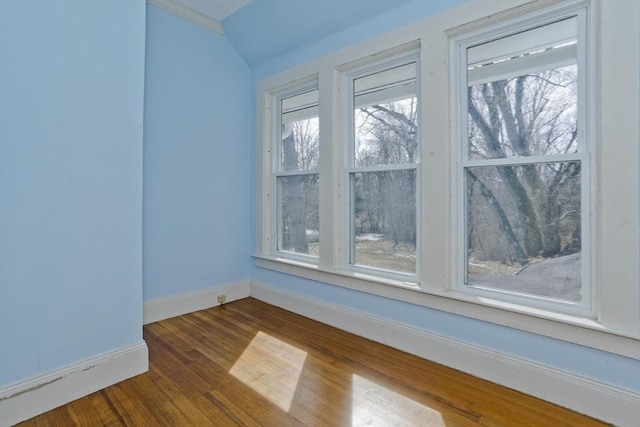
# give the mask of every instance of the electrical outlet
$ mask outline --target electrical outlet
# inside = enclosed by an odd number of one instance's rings
[[[224,294],[217,296],[217,300],[219,304],[224,304],[226,301],[226,295]]]

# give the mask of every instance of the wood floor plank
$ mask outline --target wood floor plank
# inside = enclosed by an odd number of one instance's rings
[[[150,350],[150,366],[149,375],[154,383],[165,390],[171,389],[171,396],[180,393],[182,402],[187,401],[186,406],[190,408],[194,406],[208,419],[205,425],[228,426],[237,426],[238,424],[229,419],[221,409],[213,404],[206,398],[206,394],[213,390],[226,373],[221,374],[217,370],[218,377],[210,375],[199,375],[198,372],[206,372],[205,369],[201,369],[199,360],[206,359],[201,353],[188,352],[193,358],[187,363],[182,363],[179,354],[179,349],[169,346],[147,331],[145,338]],[[183,405],[181,402],[176,402],[178,407],[182,409]],[[208,381],[211,377],[215,381]],[[198,369],[193,370],[194,366]]]
[[[36,425],[39,427],[62,427],[70,425],[75,425],[72,417],[69,411],[70,407],[66,404],[65,406],[59,407],[52,410],[35,418]]]
[[[19,426],[235,426],[349,426],[353,425],[462,427],[485,426],[603,426],[600,422],[560,407],[348,333],[266,304],[251,298],[144,326],[144,337],[149,348],[149,372],[115,385],[29,420]]]
[[[103,425],[100,419],[100,417],[89,396],[73,401],[69,406],[74,410],[74,423],[83,427],[99,427]]]
[[[107,399],[105,390],[101,390],[88,396],[89,399],[96,411],[100,425],[111,427],[126,425],[125,421],[112,403]]]
[[[196,388],[191,384],[177,378],[187,374],[187,369],[183,369],[178,372],[170,369],[163,371],[158,367],[151,365],[148,375],[150,379],[172,402],[184,415],[192,425],[211,425],[217,421],[222,414],[219,411],[211,410],[211,406],[206,404],[206,399],[203,393],[192,391]]]
[[[229,411],[239,416],[241,415],[243,423],[247,421],[249,425],[276,426],[301,426],[303,425],[287,412],[275,404],[271,403],[268,398],[257,393],[247,385],[239,381],[232,377],[227,377],[214,392],[210,393],[210,397],[222,405]]]
[[[129,426],[149,426],[153,425],[164,426],[168,425],[162,418],[158,419],[149,411],[147,403],[143,403],[143,399],[147,396],[130,398],[124,389],[131,380],[126,381],[104,389],[104,395],[114,409],[121,418],[124,425]]]

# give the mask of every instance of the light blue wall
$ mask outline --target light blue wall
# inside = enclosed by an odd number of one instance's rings
[[[58,1],[0,0],[0,386],[136,343],[142,339],[142,140],[145,10],[144,1]]]
[[[338,305],[358,310],[424,330],[506,354],[517,356],[634,391],[640,392],[640,362],[633,359],[489,323],[397,301],[259,268],[252,265],[252,279]],[[256,81],[302,63],[422,18],[432,15],[459,4],[464,1],[418,1],[407,2],[393,10],[329,35],[310,44],[298,46],[286,54],[261,62],[253,67],[253,95],[255,100],[255,85]],[[255,147],[253,147],[253,156],[251,171],[255,171]],[[252,179],[252,192],[255,192],[255,175]]]
[[[221,35],[152,6],[148,5],[145,98],[144,175],[144,299],[149,300],[250,278],[249,241],[249,185],[250,115],[250,70],[227,40]]]

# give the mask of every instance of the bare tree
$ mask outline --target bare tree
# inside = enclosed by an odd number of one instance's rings
[[[318,178],[317,174],[302,174],[281,177],[282,205],[282,249],[302,253],[309,253],[309,242],[306,231],[308,227],[318,228],[318,197],[317,190]],[[286,171],[304,171],[317,169],[319,156],[319,145],[317,119],[295,121],[291,124],[282,141],[282,168]]]
[[[469,143],[469,154],[472,159],[488,159],[553,155],[576,152],[577,143],[576,65],[468,87]],[[549,257],[568,252],[570,240],[574,249],[579,248],[579,233],[575,233],[578,221],[573,220],[568,228],[561,224],[565,210],[579,210],[579,162],[551,162],[542,164],[504,165],[470,168],[468,174],[470,185],[477,185],[480,191],[475,195],[475,206],[479,206],[478,194],[483,198],[497,220],[497,226],[509,252],[508,256],[501,254],[498,258],[524,263],[528,257]],[[492,256],[472,246],[482,257]],[[484,232],[478,227],[473,227],[475,234]],[[486,227],[484,233],[491,232]],[[568,239],[566,233],[574,237]]]
[[[368,224],[368,232],[384,234],[386,238],[397,244],[408,244],[415,247],[416,239],[416,175],[413,169],[392,171],[361,173],[356,181],[356,194],[361,196],[356,199],[356,216],[361,215],[364,223]],[[414,163],[417,158],[417,98],[408,99],[363,107],[359,109],[361,122],[359,126],[362,141],[356,153],[356,163],[359,167]]]

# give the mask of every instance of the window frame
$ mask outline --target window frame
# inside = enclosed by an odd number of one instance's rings
[[[271,214],[271,246],[270,251],[280,257],[311,264],[318,264],[319,260],[318,256],[288,251],[279,248],[282,235],[281,227],[282,217],[281,194],[279,190],[279,177],[319,175],[319,168],[307,170],[294,170],[284,171],[282,165],[282,118],[283,114],[282,107],[282,100],[318,89],[318,79],[305,79],[302,83],[293,85],[275,93],[271,97],[271,111],[276,112],[271,117],[272,122],[271,153],[271,177],[270,181],[272,198],[270,210]]]
[[[637,160],[640,155],[639,99],[628,94],[640,92],[640,83],[637,78],[640,48],[640,37],[633,38],[620,47],[619,40],[630,32],[640,36],[640,24],[632,19],[637,7],[629,2],[603,7],[601,0],[515,0],[509,3],[472,0],[456,8],[397,29],[366,41],[295,66],[256,82],[256,243],[254,255],[256,268],[270,270],[514,328],[638,359],[640,355],[640,232],[640,168]],[[587,64],[596,93],[586,106],[592,109],[594,133],[592,180],[594,188],[592,199],[592,278],[595,286],[593,316],[561,312],[458,291],[453,285],[454,247],[453,243],[455,200],[452,196],[454,168],[451,163],[453,138],[450,54],[450,42],[457,35],[490,25],[499,26],[508,21],[575,10],[585,6],[591,8],[589,44],[598,48]],[[419,282],[409,282],[346,269],[340,264],[341,240],[344,236],[343,204],[346,195],[340,176],[340,158],[331,154],[344,149],[342,76],[345,71],[420,47],[420,105],[422,162],[421,195],[423,206],[418,218],[422,228]],[[321,174],[329,179],[320,179],[320,201],[330,200],[329,214],[320,217],[321,248],[318,263],[281,257],[270,249],[271,189],[269,182],[272,98],[278,92],[315,80],[319,82]],[[606,151],[598,141],[607,141]]]
[[[596,54],[593,44],[589,36],[592,23],[589,3],[584,2],[559,10],[544,10],[539,13],[532,13],[499,23],[456,33],[450,40],[451,51],[452,115],[452,177],[455,196],[454,215],[456,222],[452,235],[453,247],[452,279],[451,290],[484,298],[498,299],[509,303],[596,319],[595,291],[593,282],[595,258],[591,247],[593,228],[591,224],[591,213],[594,209],[592,190],[598,185],[593,181],[591,172],[595,167],[592,154],[593,136],[597,133],[594,125],[595,107],[589,94],[595,93],[597,89],[594,85],[593,68],[588,66],[588,59]],[[467,243],[468,239],[466,219],[467,207],[467,182],[465,178],[467,169],[476,167],[539,165],[577,161],[581,164],[580,184],[581,240],[581,279],[582,301],[577,303],[487,287],[466,285],[467,269]],[[534,155],[528,157],[508,156],[504,158],[472,159],[468,153],[468,105],[467,100],[468,74],[467,49],[479,45],[565,20],[574,17],[577,21],[577,50],[576,63],[578,71],[577,92],[577,123],[585,124],[578,127],[578,144],[576,153],[560,154]]]
[[[377,276],[406,283],[418,284],[420,275],[421,243],[420,239],[421,233],[420,219],[421,205],[421,144],[419,143],[422,131],[420,112],[420,49],[415,47],[396,54],[382,54],[383,58],[375,61],[368,61],[353,67],[349,65],[341,67],[341,92],[343,96],[341,102],[341,114],[344,125],[341,129],[345,143],[339,159],[342,172],[341,176],[342,186],[348,194],[341,208],[343,212],[342,219],[345,228],[348,232],[344,233],[340,244],[339,251],[348,255],[342,256],[338,265],[344,270],[371,276]],[[352,196],[353,192],[351,176],[356,173],[382,172],[394,170],[416,170],[416,267],[414,273],[408,273],[352,263],[351,259],[355,254],[355,248],[352,212],[353,204]],[[354,102],[355,94],[354,83],[357,79],[392,69],[415,62],[416,71],[415,94],[417,101],[417,155],[415,163],[407,163],[368,167],[355,167],[355,107]]]

